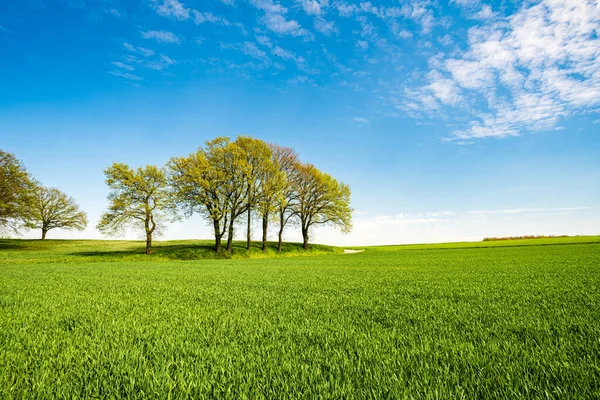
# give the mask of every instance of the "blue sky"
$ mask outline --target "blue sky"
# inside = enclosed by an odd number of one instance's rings
[[[344,245],[476,240],[483,237],[529,234],[600,234],[600,5],[595,0],[533,1],[428,0],[369,2],[301,0],[2,0],[0,10],[0,148],[16,154],[40,182],[60,188],[75,198],[89,214],[90,226],[85,232],[50,232],[51,238],[101,237],[94,227],[106,203],[103,169],[116,160],[136,166],[149,163],[162,164],[172,156],[186,155],[215,136],[249,135],[295,148],[304,159],[352,186],[355,228],[348,236],[327,228],[315,231],[315,241]],[[210,231],[199,217],[170,226],[164,238],[210,237]],[[299,233],[290,231],[287,238],[296,241]]]

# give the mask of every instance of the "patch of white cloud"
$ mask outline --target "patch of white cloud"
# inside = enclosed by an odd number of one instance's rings
[[[180,38],[172,32],[166,31],[149,30],[149,31],[141,31],[141,37],[145,39],[153,39],[160,43],[172,43],[177,44],[181,42]]]
[[[180,20],[184,20],[188,19],[190,14],[190,10],[177,0],[163,0],[155,5],[156,11],[159,15],[176,19]]]
[[[119,62],[112,62],[111,64],[118,68],[123,69],[129,71],[133,71],[135,68],[133,66]]]
[[[194,18],[194,22],[199,25],[199,24],[208,23],[217,24],[226,26],[230,26],[232,24],[225,17],[217,16],[210,12],[200,12],[196,10],[193,10]]]
[[[144,79],[134,74],[124,72],[119,70],[115,70],[113,71],[109,71],[109,73],[115,76],[124,78],[125,79],[133,81],[140,81]]]
[[[338,30],[335,26],[335,22],[333,21],[328,21],[323,18],[319,17],[317,17],[314,21],[314,26],[317,31],[327,36],[329,36],[333,34],[338,32]]]
[[[418,90],[408,89],[409,97],[405,103],[406,109],[436,109],[443,105],[458,106],[471,115],[471,121],[464,127],[453,132],[453,139],[464,140],[475,138],[516,136],[526,132],[553,129],[561,119],[575,113],[592,109],[600,105],[600,42],[598,34],[600,23],[600,3],[592,0],[574,0],[567,2],[556,0],[543,0],[535,4],[527,3],[512,16],[485,20],[483,24],[470,29],[468,35],[468,46],[465,50],[435,61],[428,77],[429,83]],[[473,111],[471,104],[481,98],[487,106],[485,110]],[[464,102],[460,99],[470,99]]]
[[[141,55],[147,57],[152,56],[156,53],[153,50],[141,47],[135,47],[130,44],[126,42],[124,43],[123,44],[124,48],[131,52],[137,53]]]

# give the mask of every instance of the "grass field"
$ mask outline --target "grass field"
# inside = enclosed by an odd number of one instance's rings
[[[372,247],[360,254],[342,255],[340,249],[324,247],[303,257],[177,261],[164,260],[190,257],[194,243],[185,243],[177,250],[171,242],[161,244],[173,253],[157,251],[148,261],[136,252],[141,243],[0,241],[0,398],[328,398],[600,398],[600,237],[583,237],[433,245]],[[305,254],[290,244],[290,253]]]

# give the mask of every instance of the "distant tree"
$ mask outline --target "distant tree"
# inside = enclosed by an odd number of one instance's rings
[[[42,234],[40,239],[44,240],[48,231],[56,228],[60,228],[66,230],[84,230],[87,225],[87,216],[79,207],[73,198],[55,188],[48,188],[40,185],[36,187],[33,194],[26,226],[32,229],[41,229]]]
[[[297,176],[294,182],[296,195],[296,202],[293,206],[294,212],[300,220],[304,249],[308,249],[309,233],[312,226],[318,224],[328,224],[338,227],[344,232],[349,232],[352,227],[350,200],[350,189],[348,185],[339,182],[329,175],[320,171],[314,166],[310,164],[300,164],[296,166]]]
[[[105,170],[106,182],[111,190],[108,196],[110,203],[108,211],[103,213],[97,227],[102,233],[109,234],[118,233],[131,226],[143,228],[146,238],[146,254],[151,254],[153,236],[156,232],[160,222],[165,215],[167,195],[167,178],[163,169],[153,165],[148,165],[135,170],[122,163],[115,163]]]
[[[282,175],[280,183],[276,187],[278,192],[274,199],[276,203],[275,208],[278,218],[279,227],[278,236],[278,252],[282,251],[283,234],[285,227],[295,214],[293,208],[296,199],[295,182],[297,175],[297,167],[300,162],[297,153],[292,149],[288,147],[284,147],[274,144],[270,144],[271,149],[274,162]]]
[[[268,144],[261,140],[246,136],[240,136],[236,139],[235,143],[241,150],[247,166],[247,175],[245,176],[246,194],[247,232],[247,250],[251,249],[251,234],[252,212],[257,210],[260,201],[260,215],[264,218],[265,210],[267,215],[267,219],[263,218],[263,249],[266,250],[266,232],[268,228],[268,213],[265,200],[274,196],[273,189],[273,181],[271,180],[276,172],[275,166],[271,150]]]
[[[30,207],[33,192],[35,188],[35,182],[22,163],[12,154],[0,150],[0,232],[12,231],[16,232],[19,227],[27,218]]]
[[[172,158],[168,164],[173,203],[188,217],[197,212],[209,219],[213,226],[215,238],[215,250],[219,253],[223,252],[221,242],[225,232],[228,232],[226,251],[231,253],[235,222],[238,217],[247,210],[247,178],[250,169],[244,152],[236,143],[225,137],[220,137],[206,143],[206,146],[187,157]]]

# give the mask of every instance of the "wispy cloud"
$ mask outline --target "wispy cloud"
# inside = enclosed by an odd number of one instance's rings
[[[209,12],[200,12],[193,10],[194,15],[196,24],[209,23],[218,24],[228,26],[232,25],[227,19],[223,17],[217,16]]]
[[[153,39],[160,43],[173,43],[177,44],[181,42],[181,40],[178,36],[171,32],[165,31],[161,31],[151,30],[149,31],[145,31],[141,32],[142,38],[147,39]]]
[[[329,36],[334,33],[338,32],[338,30],[335,26],[335,22],[333,21],[328,21],[320,17],[316,17],[314,21],[314,26],[317,31],[322,33],[327,36]]]
[[[169,17],[174,18],[180,20],[185,20],[189,18],[190,10],[177,0],[155,0],[155,7],[158,14],[165,17]]]
[[[109,71],[109,73],[115,76],[124,78],[125,79],[133,81],[140,81],[144,79],[140,77],[139,76],[124,72],[117,70],[113,70],[115,71]]]
[[[130,44],[126,42],[122,45],[131,52],[137,53],[147,57],[152,56],[156,53],[153,50],[141,47],[135,47]]]
[[[111,64],[118,68],[127,70],[128,71],[133,71],[135,68],[133,66],[125,64],[121,62],[112,62]]]
[[[369,119],[362,117],[354,117],[353,120],[355,122],[362,124],[368,123],[370,122]]]
[[[564,2],[543,0],[535,4],[526,3],[513,15],[502,19],[493,18],[469,30],[468,50],[431,62],[430,83],[420,89],[421,97],[409,99],[406,104],[408,108],[437,109],[442,106],[459,106],[472,116],[468,125],[453,132],[453,139],[460,140],[475,138],[516,136],[526,132],[554,129],[563,117],[600,106],[600,42],[596,29],[600,24],[600,3],[583,0]],[[474,111],[468,103],[460,102],[461,98],[470,98],[472,103],[482,98],[488,109]],[[483,10],[482,16],[491,16],[491,10]],[[432,87],[440,82],[439,88]]]

